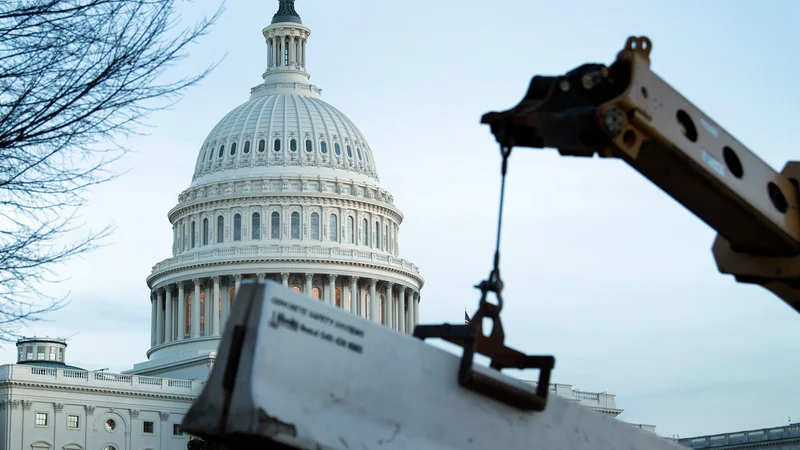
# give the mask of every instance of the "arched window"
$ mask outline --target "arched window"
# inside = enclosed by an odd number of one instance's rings
[[[243,152],[244,154],[248,154],[250,151],[250,141],[246,141],[244,145]]]
[[[360,148],[357,148],[356,150],[357,152],[358,160],[361,161],[362,159],[362,154]]]
[[[327,148],[327,144],[325,141],[321,141],[323,142],[320,142],[320,151],[322,154],[326,154],[328,150]]]
[[[330,221],[329,228],[330,226],[329,234],[331,242],[332,241],[337,241],[338,239],[338,222],[337,217],[335,214],[331,214],[329,219]]]
[[[335,291],[335,306],[340,307],[342,306],[341,299],[341,293],[340,289],[336,288]]]
[[[284,45],[285,50],[284,51],[284,65],[287,66],[288,66],[289,58],[289,49],[288,45]]]
[[[382,247],[383,250],[388,250],[388,246],[389,232],[388,224],[384,226],[384,231]]]
[[[313,145],[311,140],[306,140],[305,144],[306,150],[306,152],[311,153],[313,150]]]
[[[224,232],[224,217],[221,215],[217,217],[217,227],[216,231],[217,243],[221,243],[223,242]]]
[[[297,150],[297,141],[294,139],[293,138],[290,142],[290,149],[292,152],[296,152]]]
[[[191,234],[190,238],[191,242],[191,248],[195,248],[196,246],[196,221],[192,221],[191,224]]]
[[[271,216],[271,239],[280,239],[281,235],[280,226],[280,212],[273,212]]]
[[[220,159],[223,156],[224,152],[224,145],[221,145],[219,149],[218,156]]]
[[[213,157],[213,150],[212,148],[208,148],[207,153],[208,151],[208,160],[211,161]]]
[[[376,220],[375,225],[375,230],[374,228],[375,233],[373,246],[377,248],[380,248],[380,241],[381,243],[380,234],[380,224]]]
[[[348,216],[347,219],[347,236],[346,238],[348,243],[355,243],[354,238],[355,240],[354,233],[354,219],[352,216]]]
[[[311,291],[311,297],[318,300],[321,300],[321,292],[319,287],[313,287]]]
[[[191,332],[191,316],[192,294],[190,294],[186,297],[185,304],[185,322],[184,337],[189,336]]]
[[[230,155],[235,155],[236,151],[236,144],[235,142],[231,144],[230,151]]]
[[[320,231],[319,214],[315,212],[312,213],[310,218],[311,236],[311,240],[320,240]]]
[[[341,154],[341,149],[339,143],[335,143],[334,146],[334,151],[337,156],[340,156]]]
[[[261,154],[262,153],[265,151],[265,139],[264,141],[263,139],[259,141],[258,150]]]
[[[209,241],[209,223],[208,218],[204,218],[203,220],[202,231],[203,235],[202,236],[202,245],[208,245]]]
[[[346,149],[347,155],[350,159],[351,158],[353,157],[351,148],[348,144],[348,146],[346,146]]]
[[[275,139],[274,142],[273,148],[275,152],[279,152],[281,149],[281,144],[280,139]]]
[[[369,163],[369,159],[368,152],[365,148],[364,155],[364,157],[367,164]]]
[[[186,224],[185,221],[182,225],[182,232],[183,248],[184,250],[188,249],[188,241],[186,233]]]
[[[251,221],[251,239],[256,240],[261,239],[261,232],[260,213],[253,211]]]
[[[362,220],[362,245],[368,246],[369,244],[369,235],[368,222],[366,218]]]
[[[291,217],[291,239],[300,239],[300,216],[298,212],[292,212]]]
[[[301,292],[301,290],[300,286],[296,285],[292,285],[291,288],[291,290],[298,292]]]
[[[233,224],[233,241],[241,241],[242,235],[242,225],[241,214],[238,213],[234,215]]]

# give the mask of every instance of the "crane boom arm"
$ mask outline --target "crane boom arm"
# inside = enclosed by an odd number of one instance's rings
[[[485,113],[481,122],[489,125],[498,142],[504,147],[556,148],[561,155],[591,157],[595,155],[622,159],[718,232],[712,251],[721,273],[733,274],[739,282],[759,284],[772,291],[796,310],[800,312],[800,215],[798,211],[798,184],[800,165],[796,162],[789,162],[780,173],[776,171],[679,93],[650,69],[651,41],[645,37],[630,37],[611,65],[585,64],[561,76],[535,76],[523,100],[509,111]]]

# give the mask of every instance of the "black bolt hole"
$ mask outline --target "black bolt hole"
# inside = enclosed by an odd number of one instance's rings
[[[785,197],[779,187],[773,182],[769,182],[767,186],[768,190],[768,195],[774,206],[780,213],[784,214],[788,209],[788,204]]]
[[[636,133],[631,130],[627,130],[623,135],[623,142],[626,146],[630,148],[634,147],[637,141],[637,138]]]
[[[698,137],[697,129],[694,123],[689,115],[683,110],[678,110],[676,116],[678,122],[682,128],[682,132],[686,138],[692,142],[696,142]]]
[[[646,88],[645,87],[641,87],[641,94],[642,94],[644,98],[648,98],[648,92]]]
[[[737,178],[741,179],[743,176],[743,168],[739,159],[735,152],[731,148],[727,146],[723,148],[723,157],[726,164],[730,172]]]

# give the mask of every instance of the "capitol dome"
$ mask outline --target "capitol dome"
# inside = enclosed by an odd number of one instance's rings
[[[399,257],[398,233],[403,217],[391,194],[380,186],[374,154],[363,134],[343,113],[321,99],[321,90],[310,83],[306,65],[306,46],[310,33],[295,10],[294,0],[280,0],[278,11],[262,33],[267,43],[267,61],[262,83],[252,88],[248,100],[225,115],[201,144],[190,186],[178,196],[178,204],[168,212],[173,234],[172,257],[157,263],[146,280],[151,290],[151,344],[147,361],[136,365],[129,373],[205,380],[214,361],[222,330],[242,278],[269,279],[402,333],[411,334],[418,321],[419,292],[424,282],[417,266]]]

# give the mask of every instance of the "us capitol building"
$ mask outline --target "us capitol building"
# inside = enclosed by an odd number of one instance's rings
[[[200,147],[191,184],[178,197],[178,204],[168,212],[173,234],[172,257],[155,264],[146,282],[151,289],[151,344],[146,361],[121,374],[86,370],[66,364],[66,340],[54,338],[28,338],[18,341],[17,363],[0,366],[0,449],[119,450],[186,449],[188,437],[178,427],[193,400],[199,395],[215,361],[220,336],[242,278],[269,279],[402,333],[411,334],[419,319],[420,291],[424,282],[416,265],[399,257],[399,227],[404,219],[391,194],[380,186],[375,156],[362,133],[343,113],[321,99],[321,89],[308,82],[306,50],[310,29],[303,25],[292,0],[281,0],[278,12],[262,32],[267,44],[267,66],[262,83],[251,89],[250,99],[221,118]],[[550,390],[612,416],[619,415],[613,395],[583,392],[555,383]]]

